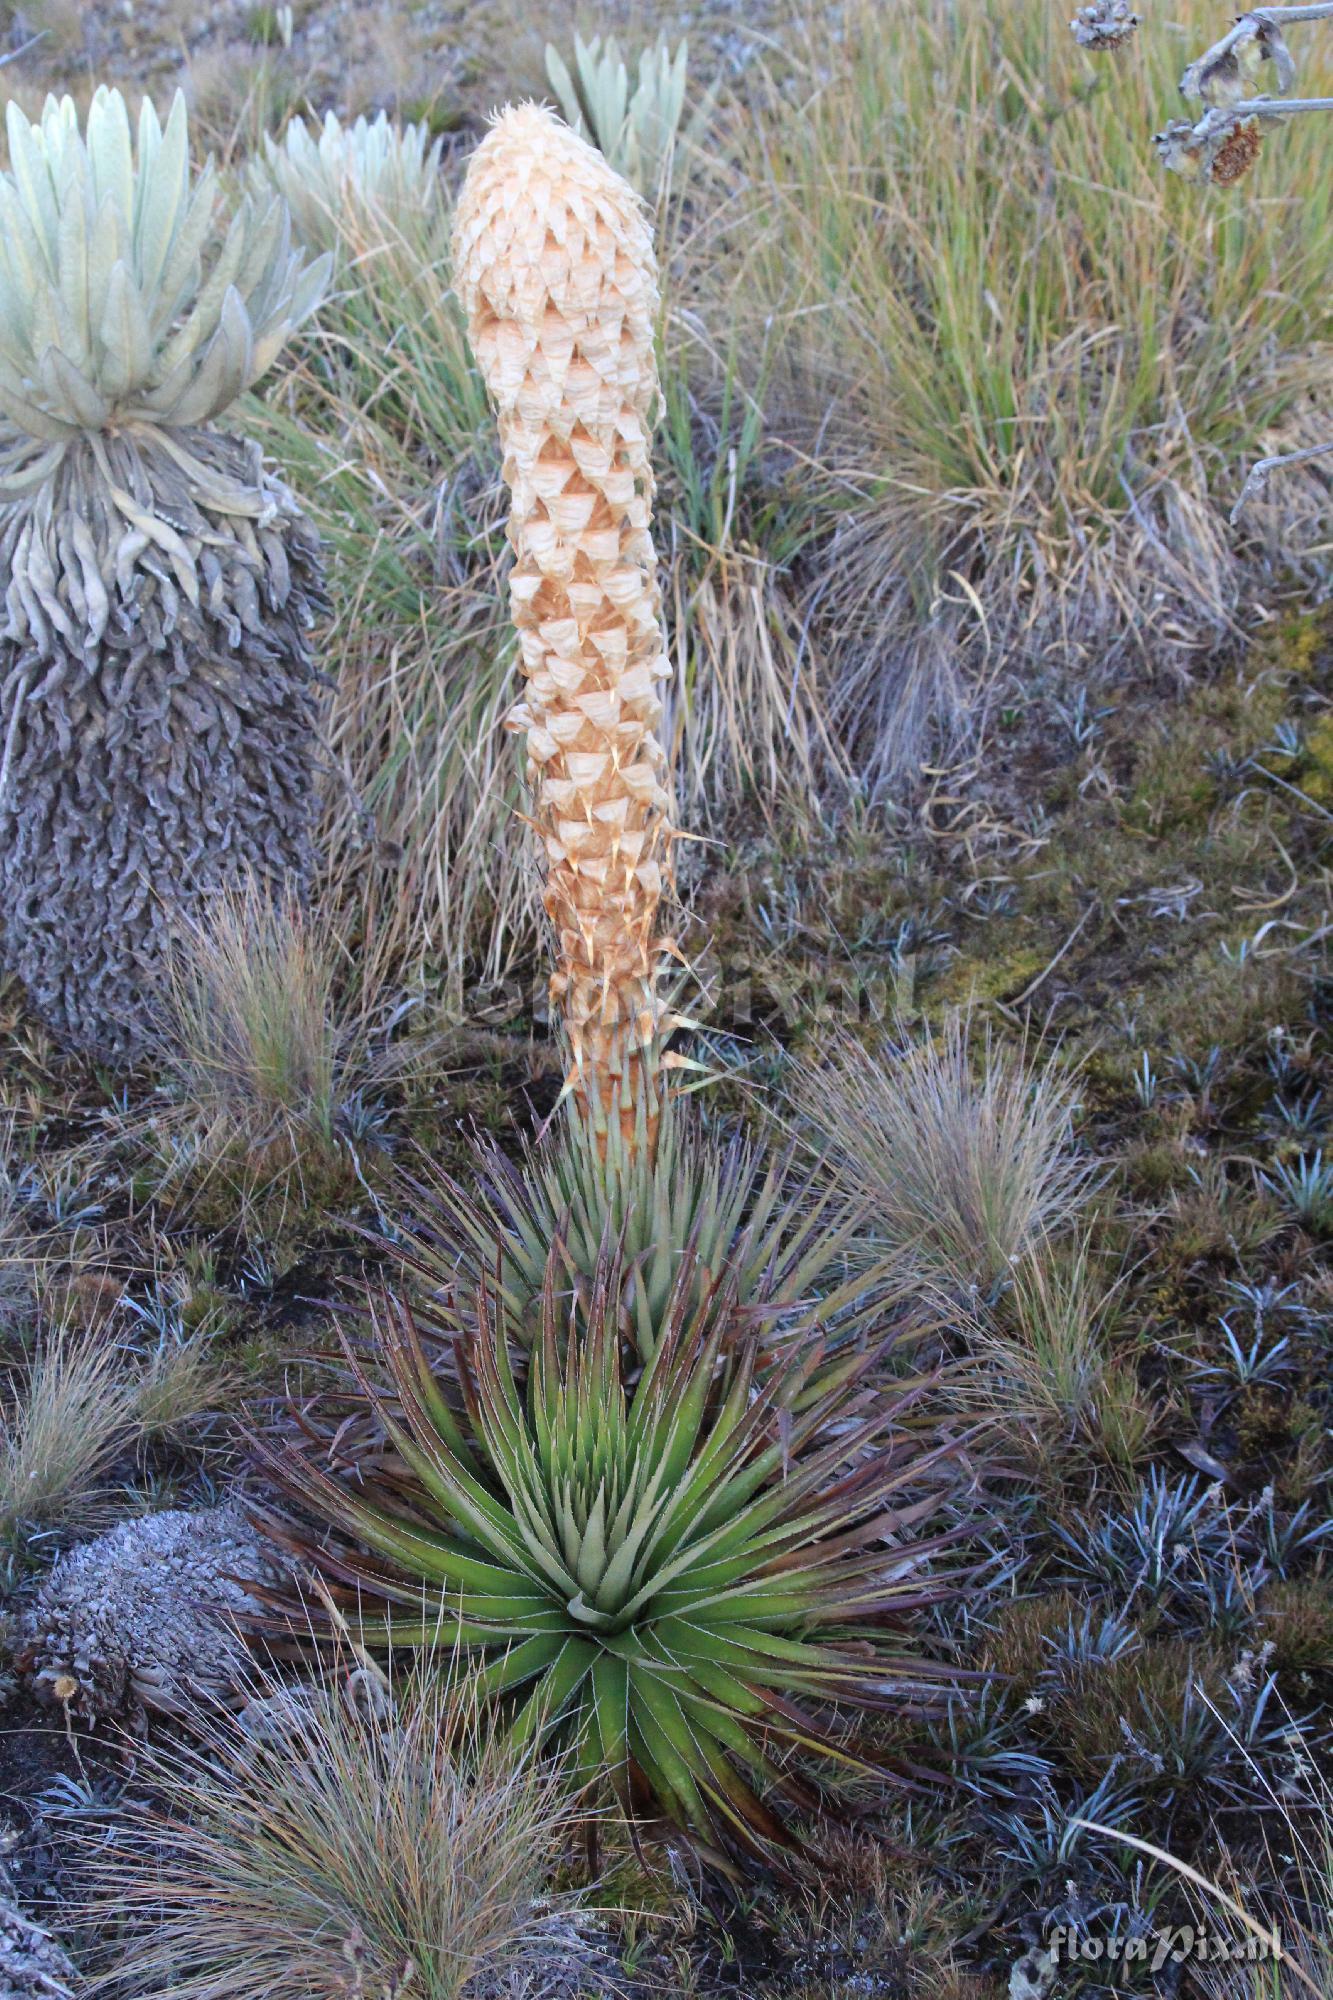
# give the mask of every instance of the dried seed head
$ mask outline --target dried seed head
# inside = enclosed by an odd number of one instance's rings
[[[1129,8],[1128,0],[1093,0],[1093,4],[1080,7],[1070,24],[1075,40],[1082,46],[1095,51],[1118,50],[1129,41],[1140,24],[1141,16]]]
[[[1163,165],[1169,170],[1187,179],[1197,181],[1205,178],[1208,172],[1205,143],[1200,131],[1187,119],[1170,120],[1162,131],[1154,135],[1153,144]]]
[[[1262,144],[1262,131],[1257,117],[1240,118],[1224,110],[1209,110],[1196,125],[1186,120],[1173,121],[1153,139],[1160,159],[1168,169],[1196,182],[1206,180],[1218,185],[1229,185],[1242,177],[1258,158]]]
[[[562,1009],[574,1059],[569,1087],[601,1131],[613,1115],[632,1144],[643,1120],[654,1133],[665,1007],[656,990],[659,902],[670,876],[671,829],[659,687],[669,677],[650,524],[653,487],[648,431],[659,392],[653,343],[658,296],[650,229],[642,202],[596,151],[544,109],[526,105],[503,112],[470,163],[455,222],[455,272],[475,356],[495,403],[511,499],[511,602],[527,689],[507,720],[526,736],[536,824],[546,856],[545,906],[555,929],[558,955],[551,993]]]
[[[1262,147],[1262,132],[1257,118],[1248,118],[1233,125],[1222,138],[1213,155],[1210,168],[1210,177],[1216,185],[1229,185],[1241,179],[1257,161]]]

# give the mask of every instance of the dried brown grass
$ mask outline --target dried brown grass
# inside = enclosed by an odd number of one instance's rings
[[[83,1331],[66,1321],[39,1329],[29,1364],[12,1369],[0,1413],[0,1542],[11,1544],[35,1531],[94,1524],[107,1510],[106,1479],[116,1459],[134,1439],[138,1422],[138,1383],[135,1373],[105,1328]]]

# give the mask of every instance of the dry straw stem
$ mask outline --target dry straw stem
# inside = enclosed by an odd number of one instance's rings
[[[1313,1996],[1313,2000],[1327,2000],[1329,1988],[1326,1978],[1312,1976],[1284,1945],[1278,1931],[1254,1918],[1237,1898],[1183,1859],[1149,1841],[1092,1820],[1074,1816],[1070,1824],[1102,1836],[1114,1843],[1122,1844],[1166,1866],[1235,1918],[1249,1935],[1257,1940],[1270,1955],[1272,1971],[1265,1970],[1250,1989],[1257,2000],[1267,1993],[1277,2000],[1285,1993],[1284,1977],[1289,1974],[1294,1990]]]
[[[653,338],[659,298],[649,224],[641,201],[595,151],[548,112],[528,105],[506,111],[473,157],[455,218],[455,281],[469,321],[472,347],[497,409],[515,559],[509,587],[527,691],[507,720],[526,735],[528,777],[546,866],[545,903],[558,945],[551,994],[562,1010],[573,1056],[569,1087],[600,1135],[617,1119],[627,1144],[656,1131],[657,1047],[667,1021],[655,979],[665,943],[658,930],[659,903],[670,871],[671,829],[659,687],[669,676],[650,523],[653,489],[648,430],[659,392]]]
[[[804,1065],[796,1080],[796,1107],[828,1152],[830,1167],[848,1198],[864,1207],[867,1245],[953,1291],[988,1292],[1009,1275],[1014,1263],[1043,1236],[1067,1224],[1090,1193],[1093,1169],[1072,1150],[1070,1132],[1076,1093],[1070,1080],[1030,1067],[1025,1054],[995,1041],[988,1026],[978,1043],[968,1017],[954,1012],[935,1039],[871,1051],[849,1035],[838,1037],[824,1063]]]
[[[1292,2000],[1309,1995],[1325,2000],[1333,1993],[1333,1779],[1325,1763],[1310,1758],[1294,1718],[1289,1739],[1291,1762],[1277,1783],[1227,1722],[1226,1733],[1241,1754],[1265,1809],[1265,1879],[1280,1886],[1268,1923],[1248,1913],[1256,1873],[1253,1855],[1236,1855],[1224,1848],[1211,1880],[1202,1880],[1172,1853],[1159,1857],[1209,1898],[1200,1913],[1210,1917],[1218,1906],[1231,1912],[1251,1938],[1274,1937],[1282,1947],[1275,1964],[1215,1966],[1199,1982],[1208,2000]]]

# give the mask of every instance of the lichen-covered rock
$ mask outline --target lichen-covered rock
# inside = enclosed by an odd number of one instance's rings
[[[73,1965],[57,1941],[38,1923],[24,1914],[17,1906],[8,1872],[0,1863],[0,2000],[73,2000],[83,1989]]]
[[[469,2000],[594,2000],[594,1995],[610,1997],[623,1990],[609,1935],[599,1929],[596,1919],[583,1911],[553,1911],[528,1942],[519,1962],[477,1974],[468,1988]]]
[[[299,896],[309,881],[322,758],[308,632],[324,607],[318,539],[288,490],[265,470],[256,445],[199,431],[181,440],[187,451],[110,435],[74,444],[38,496],[0,507],[0,957],[23,980],[34,1008],[63,1039],[105,1056],[131,1057],[142,1047],[162,995],[164,961],[174,926],[214,891],[253,876]]]
[[[16,1660],[39,1696],[84,1721],[148,1710],[184,1714],[201,1699],[224,1698],[243,1676],[248,1652],[235,1620],[259,1609],[245,1584],[280,1581],[276,1555],[235,1506],[196,1511],[173,1510],[130,1520],[61,1557],[23,1618]]]

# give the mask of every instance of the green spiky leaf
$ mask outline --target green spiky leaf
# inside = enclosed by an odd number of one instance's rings
[[[482,1150],[480,1200],[431,1162],[423,1160],[407,1215],[406,1258],[430,1284],[449,1285],[461,1268],[472,1284],[497,1279],[516,1328],[532,1327],[551,1245],[559,1237],[568,1261],[567,1279],[573,1293],[590,1284],[608,1228],[623,1256],[627,1307],[643,1357],[648,1359],[687,1245],[691,1246],[698,1303],[726,1272],[735,1276],[740,1300],[772,1343],[798,1332],[844,1343],[884,1306],[888,1273],[851,1275],[845,1257],[858,1222],[854,1210],[833,1196],[818,1173],[798,1173],[790,1157],[770,1157],[750,1145],[714,1141],[673,1093],[664,1102],[656,1148],[624,1145],[617,1127],[607,1131],[605,1152],[571,1106],[518,1169],[494,1147]]]

